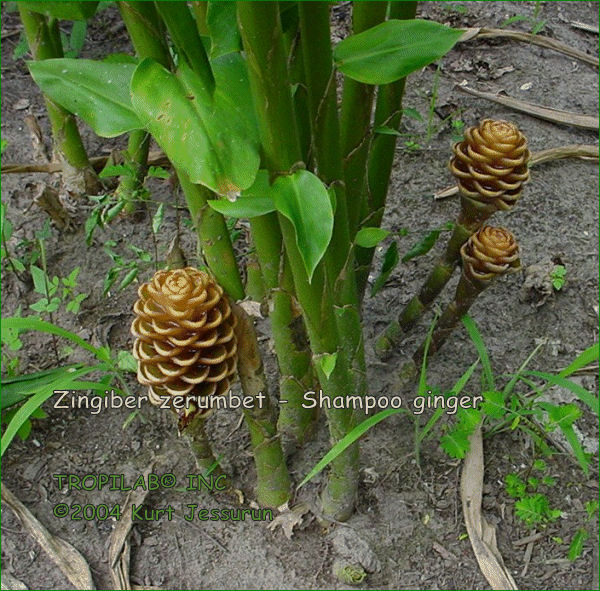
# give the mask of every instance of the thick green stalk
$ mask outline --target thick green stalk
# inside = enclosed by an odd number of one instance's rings
[[[282,433],[293,446],[303,444],[312,432],[317,418],[316,410],[302,408],[303,395],[310,388],[312,380],[311,356],[306,343],[305,328],[293,299],[294,285],[288,262],[283,251],[282,238],[277,216],[273,213],[251,219],[251,229],[256,251],[263,275],[264,285],[271,300],[270,318],[274,347],[278,362],[280,375],[279,386],[279,397],[282,401],[280,411],[278,424]]]
[[[51,126],[55,148],[63,162],[63,181],[66,189],[74,195],[86,193],[95,194],[102,191],[102,186],[94,169],[90,164],[73,115],[43,95]],[[40,60],[64,57],[58,27],[58,22],[54,19],[48,21],[44,15],[30,11],[19,5],[19,11],[26,37],[34,60]]]
[[[253,407],[242,409],[249,430],[257,474],[257,498],[261,505],[278,508],[290,499],[290,480],[276,425],[276,413],[271,403],[256,335],[252,321],[242,308],[233,303],[232,309],[238,321],[236,329],[239,355],[238,360],[238,372],[244,394],[253,398]]]
[[[186,2],[180,1],[169,2],[157,1],[155,5],[170,34],[171,38],[177,49],[180,59],[186,59],[189,65],[200,77],[208,91],[214,89],[214,78],[208,57],[197,30],[194,20]]]
[[[314,160],[314,165],[323,181],[334,187],[336,194],[336,205],[332,238],[325,257],[325,265],[336,310],[339,341],[353,375],[354,387],[353,392],[362,396],[367,392],[366,369],[359,302],[356,285],[353,251],[350,244],[349,215],[340,142],[340,133],[329,24],[329,5],[324,1],[299,4],[300,23],[306,83],[308,90]]]
[[[428,307],[442,291],[452,275],[460,259],[460,249],[473,233],[477,231],[495,210],[491,208],[484,207],[463,196],[461,211],[455,225],[451,236],[444,252],[431,271],[418,294],[409,301],[400,313],[397,319],[392,321],[378,338],[375,345],[375,351],[382,360],[389,357],[404,335],[418,320]]]
[[[208,206],[207,200],[212,198],[212,193],[205,187],[191,183],[184,171],[177,171],[181,186],[185,195],[190,215],[198,236],[198,246],[209,268],[219,283],[233,300],[243,299],[244,295],[242,280],[239,272],[228,230],[223,216]]]
[[[224,474],[215,459],[208,437],[205,431],[205,419],[201,416],[197,416],[185,427],[181,433],[187,439],[194,456],[197,468],[203,473],[210,471],[215,476]],[[227,476],[226,480],[229,486],[231,485]]]
[[[171,61],[168,47],[166,43],[163,24],[159,17],[154,4],[150,2],[139,2],[121,1],[117,3],[137,55],[141,59],[150,57],[166,67],[170,67]],[[140,193],[147,170],[147,161],[150,139],[150,135],[142,130],[136,130],[129,134],[128,146],[125,152],[125,164],[132,168],[132,173],[122,177],[115,193],[118,198],[124,200],[126,204],[125,208],[129,213],[136,209],[136,198]]]
[[[255,302],[262,302],[266,296],[266,292],[260,264],[255,251],[248,254],[246,264],[246,274],[245,291],[248,297]]]
[[[397,139],[395,135],[381,134],[375,134],[371,142],[367,167],[367,200],[363,202],[363,208],[359,222],[359,228],[365,226],[380,226],[383,217]],[[378,92],[374,120],[374,128],[385,126],[397,130],[400,124],[402,112],[402,101],[406,79],[404,78],[393,83],[378,87]],[[357,283],[361,302],[364,297],[368,277],[375,250],[358,247],[356,251],[357,271]],[[416,16],[417,1],[392,1],[390,5],[389,19],[412,19]]]
[[[277,4],[267,2],[238,2],[238,14],[244,47],[248,60],[250,79],[266,161],[271,172],[289,171],[301,156],[286,65],[282,34]],[[353,385],[344,350],[338,351],[339,340],[331,291],[325,279],[323,264],[318,265],[309,284],[296,243],[293,226],[285,217],[278,217],[293,276],[297,296],[303,311],[319,377],[326,394],[333,396],[352,391]],[[354,444],[332,462],[327,489],[323,501],[325,514],[340,520],[347,519],[353,510],[358,484],[358,446]],[[344,409],[328,409],[328,417],[332,441],[338,441],[353,426],[353,416]],[[336,365],[329,377],[321,370],[320,357],[338,353]]]
[[[490,284],[490,280],[484,281],[470,278],[463,272],[456,289],[456,293],[454,299],[445,309],[437,323],[429,345],[428,355],[435,353],[443,344],[453,331],[460,320],[468,311],[477,298]],[[425,343],[423,343],[415,353],[413,357],[416,366],[418,367],[422,364],[425,348]]]
[[[354,236],[359,224],[363,198],[366,199],[365,180],[370,143],[371,112],[373,104],[374,86],[361,83],[346,77],[344,81],[341,108],[340,122],[341,134],[340,138],[342,153],[344,161],[344,175],[346,186],[348,209],[348,222],[350,235]],[[384,21],[386,16],[388,6],[388,2],[354,2],[352,10],[353,33],[358,34]]]

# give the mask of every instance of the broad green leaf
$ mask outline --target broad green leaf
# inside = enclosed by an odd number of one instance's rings
[[[237,218],[251,218],[267,214],[276,210],[271,194],[271,189],[269,181],[269,173],[265,170],[259,170],[252,186],[242,192],[240,196],[234,201],[230,201],[225,199],[217,200],[208,200],[209,205],[218,212],[224,215]]]
[[[123,289],[133,282],[133,281],[137,276],[139,272],[139,270],[137,267],[132,269],[128,272],[120,283],[118,287],[119,291]]]
[[[291,175],[281,176],[273,183],[271,193],[277,210],[291,221],[296,233],[296,241],[310,282],[315,269],[325,252],[331,239],[333,228],[333,211],[330,197],[326,187],[317,176],[307,170],[299,170]]]
[[[143,127],[132,107],[129,91],[130,82],[136,66],[128,63],[109,63],[90,60],[61,58],[27,62],[31,75],[42,91],[54,101],[90,125],[96,134],[102,137],[113,137]]]
[[[386,238],[391,233],[387,230],[376,227],[363,227],[357,233],[355,239],[355,244],[364,248],[371,248],[376,246],[380,242]]]
[[[210,34],[211,42],[211,49],[210,54],[212,58],[234,52],[239,52],[242,48],[240,35],[237,24],[237,19],[236,6],[234,1],[209,1],[207,6],[206,23]]]
[[[381,270],[372,287],[371,292],[371,297],[375,296],[383,286],[391,273],[398,264],[399,260],[397,245],[396,241],[393,241],[385,252]]]
[[[73,20],[85,20],[94,15],[97,5],[100,3],[96,1],[59,1],[46,0],[36,2],[24,1],[20,1],[20,5],[28,10],[44,14],[58,19]]]
[[[212,95],[204,85],[201,79],[185,62],[181,63],[176,76],[151,59],[145,59],[137,66],[131,82],[132,103],[145,128],[150,132],[174,165],[185,172],[193,183],[203,184],[219,194],[238,192],[252,185],[259,166],[258,142],[249,130],[247,119],[241,117],[239,110],[230,108],[232,100],[224,89],[216,89]]]
[[[344,75],[363,83],[377,85],[391,83],[437,60],[449,51],[462,35],[464,31],[453,29],[432,21],[420,20],[397,20],[391,19],[361,33],[349,36],[335,47],[334,58],[336,66]]]

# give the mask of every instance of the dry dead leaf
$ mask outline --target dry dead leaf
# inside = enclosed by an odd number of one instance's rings
[[[291,509],[284,510],[281,514],[275,517],[267,526],[271,531],[275,531],[277,527],[281,527],[285,535],[288,539],[292,539],[294,527],[301,525],[304,521],[303,516],[309,511],[309,507],[305,503],[300,503]]]
[[[502,557],[497,548],[495,528],[489,525],[481,513],[484,467],[482,436],[480,424],[470,438],[470,448],[464,460],[461,478],[461,495],[464,518],[470,542],[481,571],[484,575],[492,588],[496,590],[514,590],[518,589],[514,580],[504,565]]]
[[[1,590],[21,591],[29,589],[23,582],[19,580],[7,573],[3,571],[1,581]]]
[[[94,590],[95,588],[90,569],[85,559],[72,545],[60,538],[51,534],[13,494],[6,485],[2,483],[1,492],[1,498],[13,511],[23,526],[32,536],[55,563],[76,589],[85,590]]]

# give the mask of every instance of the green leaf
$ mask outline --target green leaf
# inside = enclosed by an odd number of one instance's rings
[[[211,42],[211,47],[210,56],[213,58],[226,54],[240,51],[242,47],[241,40],[237,24],[237,19],[236,6],[234,1],[209,1],[207,6],[206,23],[210,34]]]
[[[405,134],[403,134],[396,129],[392,128],[388,126],[380,126],[376,128],[375,127],[374,132],[377,133],[387,135],[403,136]]]
[[[185,62],[181,63],[176,76],[151,59],[145,59],[136,68],[131,84],[133,106],[146,128],[152,135],[174,165],[184,171],[190,178],[191,182],[202,184],[219,194],[238,192],[252,185],[259,167],[258,142],[253,128],[232,102],[234,98],[227,96],[226,91],[216,88],[213,95],[204,86],[202,80]]]
[[[136,174],[132,166],[126,164],[112,165],[108,164],[98,174],[99,178],[106,178],[122,176],[127,176],[132,177]]]
[[[60,1],[44,0],[39,2],[20,1],[20,5],[28,10],[59,19],[72,20],[85,20],[93,16],[99,3],[96,1]]]
[[[247,197],[242,195],[234,202],[225,199],[219,200],[208,200],[208,204],[216,211],[224,215],[237,218],[251,218],[267,214],[275,211],[275,205],[272,198],[267,196],[261,197]]]
[[[355,244],[364,248],[370,248],[374,247],[391,233],[387,230],[376,227],[363,227],[357,233],[355,239]]]
[[[160,203],[154,216],[152,222],[152,229],[154,234],[157,234],[162,224],[164,217],[164,203]]]
[[[89,246],[91,245],[93,237],[93,233],[96,227],[100,225],[100,220],[101,212],[96,209],[91,212],[90,216],[86,219],[84,229],[85,227],[85,237],[86,245]]]
[[[159,166],[150,166],[148,170],[147,175],[149,177],[164,179],[170,178],[170,173],[165,169]]]
[[[122,350],[117,353],[117,362],[119,369],[133,373],[137,373],[138,363],[137,361],[129,351]]]
[[[569,390],[591,409],[597,416],[600,413],[598,397],[593,394],[578,384],[560,376],[538,371],[528,371],[524,374],[540,377],[555,385]]]
[[[311,280],[315,269],[324,254],[331,239],[333,228],[333,211],[331,202],[326,186],[312,173],[305,170],[298,170],[293,175],[280,176],[272,186],[271,193],[276,207],[279,212],[290,220],[295,230],[296,240],[309,280]]]
[[[43,321],[35,318],[27,317],[24,318],[10,317],[0,319],[0,325],[2,333],[6,330],[34,330],[57,335],[68,339],[96,356],[102,360],[106,360],[99,356],[100,349],[97,349],[82,339],[77,335],[67,330],[48,322]]]
[[[459,459],[464,458],[469,448],[469,435],[464,431],[455,428],[445,435],[440,438],[440,444],[443,450],[451,457]]]
[[[98,369],[98,367],[84,367],[71,373],[64,374],[55,381],[48,384],[28,399],[18,410],[10,422],[1,438],[0,449],[0,456],[2,456],[21,427],[29,418],[33,412],[37,410],[45,400],[49,398],[53,395],[55,390],[70,390],[75,383],[75,379]]]
[[[90,125],[96,134],[102,137],[114,137],[133,130],[144,127],[132,107],[129,91],[130,82],[136,65],[123,63],[115,64],[90,60],[61,58],[27,62],[31,75],[43,92],[60,105]]]
[[[139,268],[133,268],[128,272],[120,283],[118,287],[119,290],[121,290],[128,286],[137,276],[139,272]]]
[[[577,370],[595,361],[599,361],[599,343],[596,343],[578,355],[576,359],[558,374],[560,377],[565,378]]]
[[[588,538],[589,534],[585,528],[580,528],[576,533],[573,538],[569,547],[567,558],[572,562],[576,560],[581,554],[583,550],[583,546],[585,542]]]
[[[466,328],[472,341],[476,348],[482,364],[484,385],[486,390],[495,390],[494,378],[489,355],[475,322],[467,315],[463,315],[462,321]]]
[[[325,455],[309,472],[296,488],[296,491],[303,486],[326,467],[332,461],[348,447],[358,439],[372,427],[389,416],[402,412],[407,412],[407,409],[398,408],[396,409],[387,409],[373,415],[361,422],[331,448]]]
[[[404,263],[412,259],[425,254],[431,250],[437,241],[443,229],[436,229],[431,231],[412,247],[402,258],[402,262]]]
[[[541,459],[538,459],[534,461],[532,468],[537,471],[542,471],[542,472],[546,470],[547,466],[545,461]]]
[[[83,47],[85,42],[85,38],[87,29],[87,25],[85,21],[78,21],[73,23],[73,25],[70,38],[69,39],[70,48],[76,53],[75,58],[78,53],[79,54]]]
[[[514,498],[520,498],[525,494],[526,490],[526,484],[517,474],[513,473],[506,474],[504,479],[505,483],[505,487],[506,493],[510,496]]]
[[[61,379],[74,370],[83,368],[83,364],[74,364],[33,373],[10,377],[3,377],[1,382],[2,394],[0,398],[0,408],[2,411],[26,399],[42,388],[51,383]]]
[[[422,122],[423,118],[419,112],[414,108],[403,108],[402,111],[403,115],[412,119]]]
[[[46,275],[43,270],[38,267],[34,265],[30,265],[30,271],[34,285],[34,292],[43,295],[47,295],[47,280]]]
[[[372,287],[371,292],[371,297],[374,297],[384,285],[388,278],[399,262],[399,256],[396,241],[393,241],[387,249],[384,255],[381,270]]]
[[[504,406],[504,393],[497,391],[489,391],[483,393],[484,401],[480,407],[484,414],[491,418],[502,419],[506,413],[506,409]]]
[[[325,375],[328,380],[335,367],[337,359],[337,352],[332,354],[324,354],[318,358],[318,362],[321,369]]]
[[[334,60],[337,67],[344,75],[363,83],[376,85],[392,83],[437,60],[447,53],[465,32],[453,29],[432,21],[420,20],[397,20],[391,19],[361,33],[349,36],[336,46],[334,52]]]

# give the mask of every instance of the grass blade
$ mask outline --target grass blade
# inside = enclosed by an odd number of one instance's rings
[[[482,364],[484,384],[484,389],[489,390],[495,390],[494,378],[488,352],[480,333],[474,321],[468,316],[468,315],[462,316],[462,321],[465,326],[472,341],[479,355]]]
[[[358,439],[373,426],[389,416],[402,412],[409,412],[405,409],[399,408],[397,409],[386,409],[370,417],[356,426],[345,436],[332,447],[325,455],[311,470],[296,488],[296,491],[308,482],[319,473],[333,460]]]

